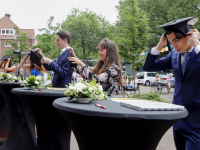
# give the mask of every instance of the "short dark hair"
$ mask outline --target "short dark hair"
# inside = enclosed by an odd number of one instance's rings
[[[181,39],[182,37],[186,37],[188,35],[175,31],[171,30],[167,30],[166,32],[165,30],[166,35],[168,35],[172,33],[173,31],[175,33],[176,39]]]
[[[71,36],[70,32],[68,31],[61,31],[57,32],[57,36],[58,34],[62,40],[67,39],[68,43],[69,44],[70,44]]]

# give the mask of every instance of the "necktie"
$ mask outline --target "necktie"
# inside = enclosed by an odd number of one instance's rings
[[[186,66],[188,61],[190,57],[191,52],[185,52],[184,54],[184,58],[182,62],[182,73],[184,76]]]

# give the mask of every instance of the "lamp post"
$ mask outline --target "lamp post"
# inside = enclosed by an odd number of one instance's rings
[[[158,35],[154,36],[152,36],[150,40],[150,51],[152,47],[151,44],[152,39],[156,37],[162,37]]]
[[[20,69],[19,65],[21,61],[21,53],[20,46],[21,42],[19,42],[19,47],[18,45],[19,48],[17,53],[15,53],[15,50],[14,53],[15,54],[18,54],[18,61],[19,59],[18,66],[18,71],[16,76],[19,77],[17,76],[21,76],[22,79],[22,75],[20,73]],[[14,39],[20,36],[18,35],[14,35]]]

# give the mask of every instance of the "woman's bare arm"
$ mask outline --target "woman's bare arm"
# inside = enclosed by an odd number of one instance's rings
[[[27,55],[26,55],[22,61],[20,62],[19,67],[25,69],[29,69],[30,68],[30,64],[25,64],[25,61],[31,56]]]
[[[16,66],[12,66],[8,68],[8,66],[10,62],[10,57],[9,59],[8,57],[7,62],[4,69],[6,71],[12,71],[14,74],[16,71]]]

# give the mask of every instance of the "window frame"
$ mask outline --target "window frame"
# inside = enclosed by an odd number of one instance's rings
[[[1,35],[13,35],[15,34],[15,30],[14,29],[1,29]],[[4,30],[4,34],[2,33],[3,31]],[[7,32],[8,30],[8,34]],[[11,33],[12,30],[12,34]]]
[[[12,45],[10,43],[5,41],[4,47],[12,47]]]

